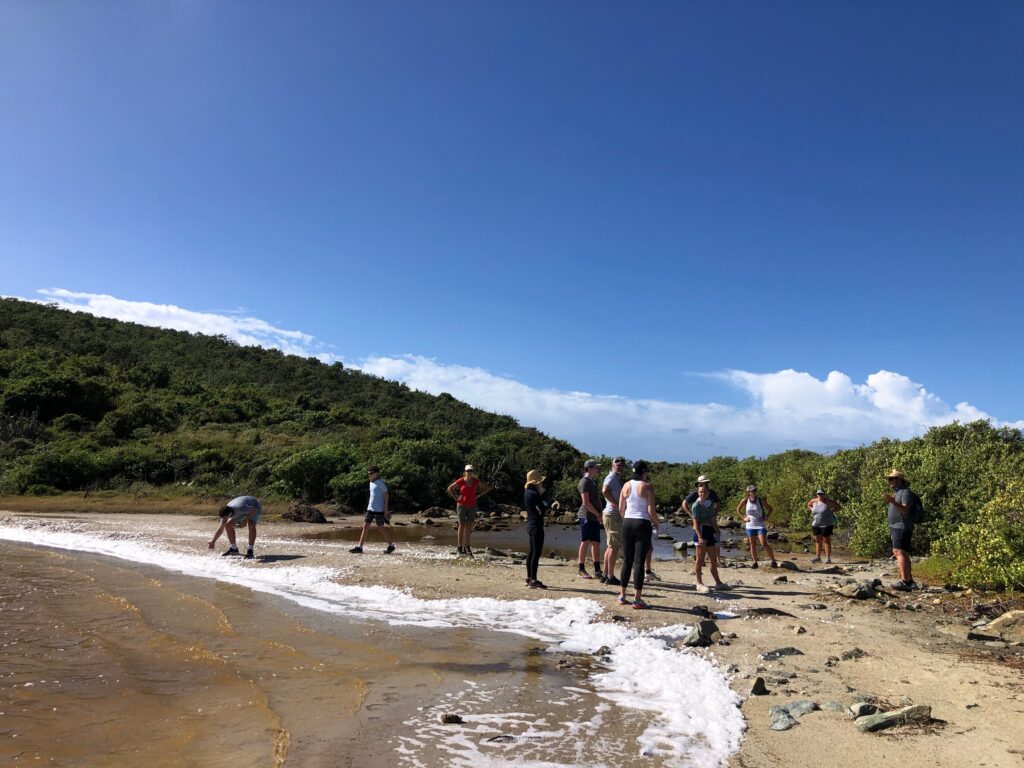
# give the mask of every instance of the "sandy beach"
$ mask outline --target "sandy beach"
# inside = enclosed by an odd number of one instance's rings
[[[438,538],[404,542],[388,557],[375,537],[361,556],[347,554],[348,542],[336,532],[360,524],[356,517],[327,524],[262,523],[256,563],[226,562],[205,548],[217,520],[200,516],[2,513],[4,643],[0,655],[5,671],[0,689],[4,764],[119,765],[130,756],[135,765],[425,765],[516,764],[605,765],[862,766],[1022,766],[1024,756],[1024,648],[995,649],[967,639],[962,609],[971,598],[942,588],[854,601],[832,591],[848,579],[892,578],[890,565],[840,556],[830,573],[801,553],[780,556],[793,569],[749,569],[738,556],[721,572],[731,589],[703,596],[693,589],[692,560],[661,560],[644,594],[654,609],[641,612],[615,605],[616,589],[578,578],[574,563],[544,556],[539,574],[549,590],[527,590],[514,547],[459,559]],[[681,672],[658,686],[628,691],[614,673],[628,663],[622,642],[656,641]],[[930,705],[932,722],[874,733],[860,733],[846,713],[827,709],[867,699],[887,709],[912,704]],[[726,640],[708,648],[679,649],[680,625],[693,626],[707,609]],[[344,590],[340,611],[289,584],[299,574],[316,572]],[[822,706],[785,732],[770,730],[769,708],[805,699]],[[689,710],[703,730],[688,738],[663,732],[682,723]],[[174,571],[174,556],[210,572]],[[761,655],[788,646],[800,653],[765,661]],[[440,725],[442,710],[463,717],[463,725]],[[764,678],[769,695],[749,695],[756,677]],[[658,655],[637,673],[658,677]],[[720,735],[710,733],[710,721],[728,724]],[[55,683],[61,664],[70,671],[62,684]],[[112,673],[130,684],[111,685]],[[75,551],[85,541],[92,553]]]

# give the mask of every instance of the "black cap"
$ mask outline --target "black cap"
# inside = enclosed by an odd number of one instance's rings
[[[646,462],[642,460],[638,460],[633,463],[632,467],[632,471],[634,475],[641,475],[648,471],[648,466]]]

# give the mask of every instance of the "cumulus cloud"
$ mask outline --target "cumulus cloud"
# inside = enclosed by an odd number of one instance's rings
[[[794,370],[761,373],[733,370],[712,374],[723,386],[740,390],[749,397],[746,406],[647,399],[536,387],[475,367],[444,363],[421,355],[375,356],[360,361],[344,360],[348,366],[434,394],[445,392],[474,406],[515,417],[519,422],[567,440],[587,452],[671,460],[695,460],[717,455],[763,455],[792,448],[826,451],[863,444],[885,437],[907,439],[943,423],[989,419],[999,424],[1024,429],[1024,421],[1000,422],[966,402],[952,406],[901,373],[880,370],[859,383],[835,370],[822,379]],[[289,354],[317,357],[325,362],[342,360],[311,334],[284,329],[242,312],[199,312],[170,305],[120,299],[112,296],[57,289],[40,290],[46,301],[67,309],[159,327],[224,336],[241,344],[275,348]]]

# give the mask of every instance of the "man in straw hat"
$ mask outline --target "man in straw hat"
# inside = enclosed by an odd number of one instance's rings
[[[914,498],[903,472],[893,468],[886,477],[892,492],[882,496],[888,505],[888,521],[892,544],[892,552],[896,559],[900,580],[890,586],[899,591],[910,591],[917,586],[912,578],[910,554],[912,536],[914,524],[912,513]]]

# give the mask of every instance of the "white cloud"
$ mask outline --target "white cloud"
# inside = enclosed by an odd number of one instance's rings
[[[933,425],[992,418],[967,402],[952,406],[900,373],[882,370],[868,376],[863,384],[855,383],[848,375],[834,370],[824,380],[791,369],[765,374],[734,370],[713,375],[725,385],[738,388],[750,397],[746,407],[635,398],[531,387],[516,380],[478,368],[442,363],[422,356],[408,355],[396,357],[373,357],[346,365],[434,394],[445,392],[475,406],[510,416],[590,452],[670,460],[694,460],[716,455],[763,455],[792,448],[828,451],[871,442],[883,436],[904,439],[921,434]],[[311,334],[283,329],[244,313],[198,312],[174,306],[120,299],[106,295],[50,289],[40,291],[47,301],[67,309],[154,326],[228,337],[241,344],[276,348],[288,354],[317,357],[326,362],[342,360]],[[1024,420],[1007,424],[1024,429]]]

